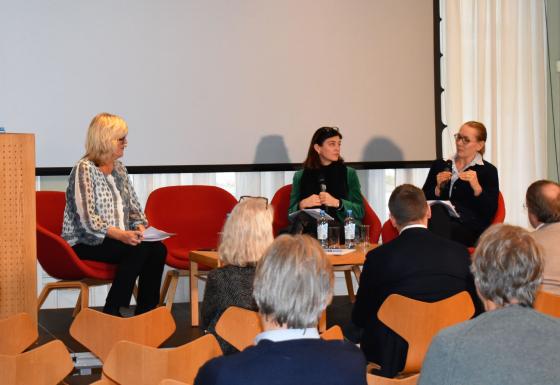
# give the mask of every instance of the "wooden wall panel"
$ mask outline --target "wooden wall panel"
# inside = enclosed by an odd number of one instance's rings
[[[20,312],[27,312],[37,322],[37,295],[35,213],[35,140],[33,134],[0,134],[0,318],[4,318],[10,315]]]

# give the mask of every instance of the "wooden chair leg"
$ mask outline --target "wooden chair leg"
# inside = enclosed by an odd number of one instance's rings
[[[44,286],[38,298],[37,303],[37,310],[40,310],[42,305],[43,305],[47,298],[50,292],[55,288],[53,287],[49,284],[48,284]]]
[[[190,263],[189,278],[189,292],[191,311],[191,326],[195,327],[199,326],[199,321],[198,284],[198,279],[195,277],[198,273],[198,263],[194,262],[191,259]]]
[[[167,290],[166,306],[170,312],[172,309],[173,303],[177,288],[179,279],[179,272],[175,271],[170,280],[168,291]]]
[[[168,292],[169,287],[171,278],[171,274],[172,270],[168,271],[167,271],[160,293],[159,307],[160,306],[164,305],[164,301]]]
[[[358,283],[359,283],[361,274],[361,270],[359,266],[355,265],[352,266],[352,271],[353,271]]]
[[[74,309],[73,316],[74,318],[81,310],[89,307],[89,287],[86,283],[80,282],[80,293],[78,297],[78,301]]]
[[[82,295],[82,291],[80,291],[80,292],[77,299],[74,309],[73,313],[73,317],[74,317],[80,312],[82,308],[81,303]]]
[[[351,271],[347,270],[344,270],[344,274],[349,298],[351,303],[355,303],[355,296],[353,288],[353,284],[352,280]]]

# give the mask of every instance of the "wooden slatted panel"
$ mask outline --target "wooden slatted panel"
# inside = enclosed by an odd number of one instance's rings
[[[34,134],[0,134],[0,319],[21,312],[27,312],[37,323],[37,294],[35,219],[35,149]]]

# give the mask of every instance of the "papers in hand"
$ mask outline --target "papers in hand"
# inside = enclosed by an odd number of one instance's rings
[[[312,209],[307,209],[299,210],[295,212],[289,214],[289,218],[291,221],[302,211],[306,213],[312,217],[317,220],[320,218],[320,209],[318,208],[310,208]],[[325,212],[325,216],[327,220],[335,220],[329,214]]]
[[[443,205],[446,209],[448,213],[451,217],[457,218],[461,217],[460,216],[455,209],[451,202],[447,200],[430,200],[426,202],[431,206],[436,205]]]
[[[172,233],[168,233],[164,231],[158,229],[154,227],[151,226],[144,230],[143,237],[144,237],[143,241],[151,242],[164,240],[176,234]]]

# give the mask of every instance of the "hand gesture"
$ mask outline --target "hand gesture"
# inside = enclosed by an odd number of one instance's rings
[[[437,187],[441,188],[443,184],[451,180],[452,174],[450,171],[442,171],[437,174],[436,179],[437,183]]]
[[[451,180],[452,174],[450,171],[441,171],[443,172],[439,172],[436,176],[436,181],[435,194],[438,198],[440,196],[442,187],[443,187],[443,184],[447,183]]]
[[[141,243],[141,242],[143,238],[142,232],[141,232],[137,230],[127,230],[121,232],[119,240],[124,243],[130,245],[135,246]]]
[[[478,180],[476,171],[472,170],[469,170],[459,173],[459,179],[469,182],[470,185],[473,190],[475,196],[479,196],[482,191],[482,187],[480,185]]]
[[[340,202],[339,201],[339,200],[335,198],[327,192],[320,192],[319,195],[320,203],[323,205],[330,207],[338,207]]]
[[[315,194],[313,194],[308,197],[300,201],[299,206],[300,209],[304,209],[312,207],[320,206],[321,202],[319,198],[319,195]]]

